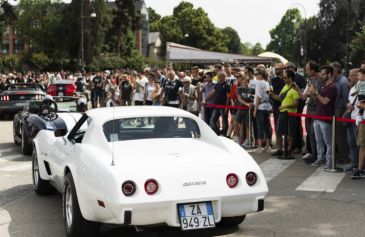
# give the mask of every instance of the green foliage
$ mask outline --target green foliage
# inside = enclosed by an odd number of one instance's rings
[[[237,32],[237,31],[230,27],[227,27],[222,30],[222,32],[223,34],[228,37],[227,48],[228,46],[228,52],[233,53],[241,53],[242,50],[241,45],[241,40]]]
[[[275,28],[270,31],[271,38],[271,42],[268,44],[267,49],[268,51],[272,51],[281,55],[288,59],[290,61],[298,63],[300,55],[300,37],[301,25],[303,20],[298,9],[289,9],[282,18],[279,24]]]
[[[150,7],[148,8],[149,22],[149,31],[152,32],[159,32],[160,30],[160,25],[161,15],[157,14],[155,10]]]
[[[364,60],[365,60],[365,26],[363,26],[361,31],[356,34],[356,36],[352,42],[352,64],[356,66],[361,64],[360,63]]]
[[[31,61],[36,68],[41,71],[48,67],[48,66],[51,62],[51,60],[44,52],[40,52],[38,53],[32,53],[31,57]]]

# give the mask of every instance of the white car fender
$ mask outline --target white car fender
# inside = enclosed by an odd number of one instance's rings
[[[46,180],[51,180],[51,179],[46,170],[44,160],[41,154],[42,154],[42,151],[40,151],[40,147],[44,147],[40,144],[39,143],[39,137],[42,136],[47,136],[47,134],[46,133],[50,131],[42,130],[41,130],[33,140],[33,146],[35,149],[33,150],[37,152],[38,165],[39,167],[39,172],[41,179]]]
[[[84,218],[89,220],[90,218],[90,213],[94,213],[93,208],[90,207],[87,203],[83,194],[84,193],[80,191],[80,186],[79,177],[77,169],[74,164],[70,162],[71,163],[68,163],[64,169],[64,175],[63,179],[65,180],[66,176],[67,173],[71,173],[74,183],[78,201],[81,213]],[[63,193],[64,191],[64,187],[63,185],[62,192]]]

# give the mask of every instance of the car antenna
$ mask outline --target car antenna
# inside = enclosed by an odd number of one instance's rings
[[[114,157],[114,151],[115,135],[115,108],[113,105],[113,113],[112,128],[113,132],[112,135],[113,133],[112,138],[113,138],[112,145],[112,161],[111,166],[115,166]]]

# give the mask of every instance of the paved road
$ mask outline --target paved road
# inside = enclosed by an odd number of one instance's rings
[[[268,181],[270,192],[265,204],[265,212],[248,215],[244,223],[237,228],[220,229],[216,232],[196,232],[182,233],[178,230],[169,228],[147,229],[138,233],[132,228],[119,228],[104,226],[101,231],[101,236],[105,237],[128,236],[144,236],[149,237],[162,236],[224,236],[231,237],[246,236],[250,237],[293,236],[342,236],[361,237],[365,236],[365,179],[359,180],[351,180],[347,174],[329,174],[322,171],[323,168],[314,168],[307,165],[299,158],[292,161],[283,161],[272,158],[267,155],[252,155],[260,165]],[[0,121],[0,237],[24,237],[65,237],[61,209],[61,195],[42,197],[36,196],[32,189],[30,157],[22,156],[19,148],[14,145],[12,139],[12,121]]]

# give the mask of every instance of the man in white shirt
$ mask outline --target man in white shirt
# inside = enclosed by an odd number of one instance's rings
[[[142,105],[144,104],[144,100],[145,88],[148,81],[148,80],[144,75],[143,73],[139,73],[137,74],[134,97],[134,101],[136,106]]]

